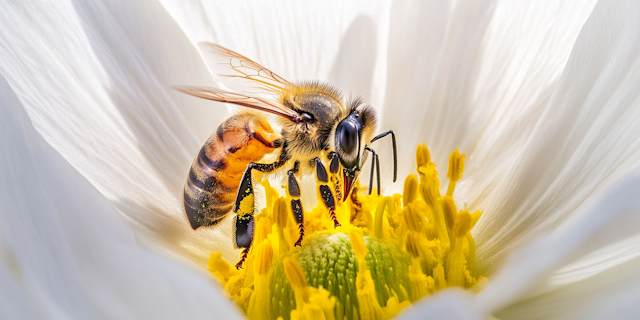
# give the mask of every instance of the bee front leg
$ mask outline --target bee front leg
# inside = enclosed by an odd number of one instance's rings
[[[335,200],[332,192],[329,186],[328,187],[329,178],[328,174],[321,160],[317,156],[314,160],[316,165],[316,176],[318,184],[318,196],[322,201],[329,211],[329,214],[334,224],[334,229],[341,225],[338,221],[335,212]],[[330,165],[330,170],[334,169]],[[338,159],[335,156],[334,159]]]
[[[237,270],[241,268],[250,250],[253,238],[254,230],[253,216],[255,203],[254,198],[254,192],[252,184],[252,170],[257,170],[265,173],[272,172],[283,165],[287,159],[282,156],[278,161],[270,164],[250,163],[247,168],[242,178],[237,194],[233,210],[236,215],[233,222],[233,243],[235,248],[243,248],[240,260],[236,265]]]
[[[304,236],[304,217],[303,210],[300,198],[301,194],[300,188],[297,179],[295,175],[299,170],[300,162],[296,161],[292,170],[287,171],[288,177],[288,183],[287,190],[288,196],[292,198],[291,203],[291,210],[295,220],[298,225],[299,231],[299,238],[293,246],[300,246]]]

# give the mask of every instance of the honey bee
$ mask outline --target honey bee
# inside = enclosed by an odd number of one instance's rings
[[[253,218],[254,210],[253,169],[268,174],[284,173],[287,183],[286,192],[291,199],[290,208],[299,229],[299,237],[294,246],[300,246],[304,236],[304,215],[298,178],[304,175],[315,174],[318,184],[318,196],[327,209],[335,227],[340,226],[335,214],[336,203],[334,193],[345,202],[370,152],[372,156],[371,176],[369,188],[371,194],[374,170],[376,166],[378,193],[380,189],[379,159],[370,144],[380,138],[391,135],[394,157],[394,183],[397,177],[397,157],[395,134],[390,130],[374,137],[377,119],[375,110],[358,98],[345,101],[336,89],[318,81],[292,83],[244,56],[216,44],[200,42],[199,46],[213,77],[234,92],[209,87],[179,86],[175,90],[204,99],[234,104],[245,108],[223,122],[205,143],[193,161],[184,189],[184,207],[189,223],[194,230],[202,226],[215,226],[232,211],[236,214],[233,221],[233,247],[243,249],[237,268],[241,268],[252,244],[254,228]],[[271,113],[279,130],[274,130],[265,116]],[[270,163],[259,162],[268,155],[273,155],[278,159]],[[329,180],[334,183],[333,192],[329,185]],[[327,172],[325,160],[330,168]]]

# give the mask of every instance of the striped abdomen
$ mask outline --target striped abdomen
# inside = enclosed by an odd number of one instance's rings
[[[184,205],[187,217],[193,229],[203,226],[216,225],[231,211],[242,176],[249,163],[258,161],[265,155],[274,151],[273,138],[277,137],[268,123],[257,115],[248,113],[233,116],[222,123],[214,133],[209,138],[193,161],[184,190]]]

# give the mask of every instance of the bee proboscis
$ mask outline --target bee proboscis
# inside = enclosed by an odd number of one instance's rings
[[[371,194],[374,170],[377,166],[377,186],[380,193],[379,155],[369,146],[373,142],[388,135],[392,137],[394,160],[394,183],[397,177],[396,135],[390,130],[374,137],[377,119],[375,109],[363,104],[362,99],[350,99],[345,101],[336,89],[318,81],[291,83],[257,63],[233,51],[212,43],[199,43],[206,62],[214,77],[234,92],[210,87],[180,86],[177,90],[201,98],[246,107],[223,122],[212,134],[193,161],[184,189],[184,208],[192,229],[216,225],[232,211],[236,214],[233,223],[233,245],[244,250],[236,268],[241,268],[252,244],[253,236],[254,192],[252,182],[252,170],[269,174],[279,172],[285,174],[291,211],[299,229],[299,237],[294,246],[301,245],[304,235],[304,213],[300,199],[301,193],[298,178],[303,175],[316,175],[319,199],[326,207],[335,227],[340,226],[335,214],[335,193],[345,202],[370,152],[372,156],[371,176],[369,188]],[[267,120],[266,114],[273,114],[279,130],[275,131]],[[328,181],[339,181],[344,189],[331,188]],[[269,164],[262,161],[268,155],[275,155],[277,159]]]

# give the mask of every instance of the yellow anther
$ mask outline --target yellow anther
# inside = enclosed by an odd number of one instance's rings
[[[284,270],[287,277],[291,285],[297,293],[301,293],[303,298],[304,298],[305,302],[308,302],[308,297],[306,294],[302,294],[307,289],[308,285],[302,269],[298,263],[298,262],[290,258],[285,258],[283,261]]]
[[[424,224],[424,218],[414,204],[410,204],[404,208],[404,214],[403,214],[405,222],[410,231],[418,232],[422,231]]]
[[[254,271],[259,275],[263,275],[268,273],[270,269],[273,256],[273,248],[271,242],[266,238],[259,246],[255,254]]]
[[[289,216],[289,213],[287,207],[287,198],[278,198],[275,202],[273,206],[273,214],[276,224],[279,229],[283,229],[286,227]]]
[[[411,203],[417,199],[418,195],[418,189],[419,187],[417,177],[414,175],[408,175],[404,183],[403,201],[403,205],[405,206]]]
[[[377,238],[382,239],[384,238],[383,220],[384,216],[385,209],[389,208],[388,209],[390,213],[395,211],[395,204],[392,198],[385,197],[379,204],[375,211],[374,224],[374,234]]]
[[[464,169],[464,162],[465,154],[459,154],[459,147],[457,150],[452,152],[450,156],[449,163],[449,168],[447,176],[450,179],[446,195],[450,197],[452,196],[455,189],[456,182],[462,177],[462,173]]]
[[[458,146],[457,150],[452,152],[449,159],[449,167],[447,177],[451,180],[457,181],[462,177],[462,173],[464,169],[464,158],[467,156],[464,154],[460,154]]]
[[[414,232],[407,233],[405,247],[406,245],[406,249],[410,254],[412,258],[419,258],[420,256],[420,245],[419,234],[418,234]]]
[[[419,145],[416,150],[416,156],[417,170],[421,175],[421,179],[423,175],[424,175],[421,170],[421,167],[427,166],[431,161],[431,159],[430,152],[425,143],[424,145]]]
[[[417,172],[405,178],[403,193],[389,197],[369,196],[353,191],[352,201],[336,203],[335,213],[343,226],[334,230],[327,218],[327,208],[320,202],[315,209],[305,212],[305,238],[309,241],[301,248],[293,248],[293,242],[299,238],[300,231],[290,212],[290,197],[280,198],[277,191],[264,179],[266,208],[254,216],[254,194],[247,192],[239,204],[237,220],[254,217],[254,248],[249,253],[244,265],[247,269],[237,270],[223,260],[221,254],[212,254],[209,263],[209,270],[222,285],[226,293],[250,320],[285,319],[298,320],[389,319],[416,300],[451,286],[470,288],[478,283],[479,272],[475,267],[476,245],[470,232],[480,217],[481,211],[469,212],[466,205],[459,212],[453,198],[456,182],[462,177],[465,156],[457,150],[451,153],[447,175],[449,182],[447,193],[441,195],[438,172],[426,144],[416,147]],[[336,197],[340,201],[341,175],[330,175],[330,186]],[[329,252],[349,250],[350,245],[357,259],[356,272],[352,260]],[[351,286],[330,285],[328,290],[309,286],[318,284],[319,276],[325,277],[329,284],[346,283]],[[335,263],[334,271],[314,276],[327,263]],[[396,276],[379,278],[380,269]],[[378,273],[375,282],[368,264]],[[305,275],[311,276],[308,283]],[[295,294],[295,301],[289,298]]]
[[[453,230],[457,213],[457,209],[455,203],[451,197],[446,196],[444,197],[440,197],[438,200],[439,205],[441,206],[446,224],[448,230]]]
[[[426,184],[421,184],[420,189],[422,197],[428,206],[432,208],[436,205],[436,202],[440,195],[439,194],[436,190],[433,190],[428,183]]]
[[[355,228],[350,231],[349,236],[354,252],[359,261],[366,261],[364,260],[365,258],[367,253],[367,249],[364,242],[361,231]]]
[[[279,197],[277,190],[270,185],[269,180],[265,179],[261,183],[265,190],[266,202],[266,208],[273,208],[274,201]]]
[[[222,284],[226,283],[233,275],[237,274],[237,270],[231,267],[227,262],[222,259],[222,253],[212,253],[208,261],[208,268],[214,275]]]
[[[471,229],[471,225],[472,219],[470,214],[465,210],[461,210],[456,217],[455,221],[454,230],[454,236],[460,238],[466,236],[467,232]]]

